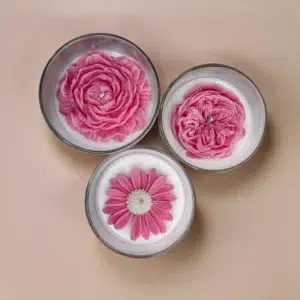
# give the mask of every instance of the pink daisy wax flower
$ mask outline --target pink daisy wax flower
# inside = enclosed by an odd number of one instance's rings
[[[64,115],[69,126],[74,130],[85,136],[87,139],[104,142],[109,140],[113,140],[122,142],[128,135],[138,130],[143,129],[146,125],[146,110],[149,104],[151,96],[150,87],[146,78],[145,72],[139,64],[131,58],[124,56],[115,57],[102,52],[90,52],[83,55],[74,63],[69,65],[58,84],[57,97],[59,101],[59,110]]]
[[[138,168],[133,168],[129,177],[124,174],[119,174],[110,180],[110,186],[105,193],[109,196],[102,211],[109,215],[108,224],[113,224],[116,229],[121,229],[130,223],[131,227],[131,239],[135,240],[141,236],[145,239],[149,239],[151,233],[155,235],[166,232],[166,221],[171,221],[173,218],[170,212],[172,208],[172,201],[176,201],[176,196],[172,193],[173,185],[168,183],[166,176],[157,174],[156,170],[152,169],[147,173]]]
[[[235,94],[224,89],[220,86],[216,84],[197,84],[185,94],[183,102],[178,105],[172,115],[172,129],[173,133],[179,142],[186,151],[187,156],[194,158],[221,158],[230,156],[236,143],[245,136],[245,131],[244,125],[245,119],[245,113],[244,108],[240,100]]]

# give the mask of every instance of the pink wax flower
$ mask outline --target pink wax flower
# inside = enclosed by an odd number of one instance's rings
[[[181,145],[186,151],[187,156],[194,158],[220,158],[227,157],[231,155],[235,145],[238,141],[244,137],[245,133],[244,123],[245,121],[245,113],[244,108],[240,100],[235,94],[224,89],[220,86],[216,84],[197,84],[184,95],[183,102],[178,105],[172,115],[172,129],[173,133]]]
[[[108,224],[113,224],[116,229],[121,229],[130,223],[131,227],[131,239],[135,240],[141,236],[145,239],[149,239],[151,233],[155,235],[166,232],[166,221],[171,221],[173,218],[170,211],[173,207],[171,202],[176,200],[176,196],[172,193],[173,185],[168,183],[166,176],[157,174],[156,170],[152,168],[149,172],[145,172],[138,168],[132,168],[130,176],[119,174],[110,180],[110,186],[105,193],[110,197],[106,202],[102,212],[110,215],[108,219]]]
[[[145,72],[139,64],[131,58],[124,56],[117,57],[111,56],[103,52],[90,52],[83,55],[74,63],[69,65],[59,82],[57,94],[60,112],[64,115],[69,126],[74,130],[85,136],[89,140],[105,142],[109,140],[113,140],[121,142],[130,134],[138,130],[143,129],[146,125],[146,110],[150,102],[151,96],[150,87],[146,78]]]

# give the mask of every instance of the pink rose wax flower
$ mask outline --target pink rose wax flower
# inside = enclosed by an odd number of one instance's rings
[[[110,156],[99,165],[92,175],[87,187],[85,200],[86,214],[91,227],[99,239],[111,249],[122,254],[133,257],[149,257],[166,251],[182,239],[190,227],[194,217],[195,207],[195,196],[192,184],[187,174],[178,162],[163,152],[144,148],[137,148],[116,153]]]
[[[196,84],[196,85],[185,94],[182,103],[178,104],[174,110],[172,117],[172,129],[174,134],[179,142],[186,151],[187,156],[194,158],[221,158],[230,156],[237,142],[244,137],[245,133],[244,123],[245,121],[245,113],[243,105],[237,96],[233,92],[226,90],[218,84]]]
[[[120,229],[125,227],[129,222],[131,229],[131,239],[135,240],[140,237],[148,240],[151,234],[166,233],[166,226],[165,222],[174,220],[171,212],[172,206],[172,202],[176,200],[176,196],[171,192],[174,188],[172,184],[168,183],[165,175],[159,175],[155,169],[145,172],[138,168],[132,168],[130,176],[121,173],[110,180],[110,186],[105,193],[110,197],[105,204],[103,211],[105,214],[109,214],[108,224],[113,224],[116,229]]]
[[[139,64],[131,58],[124,56],[112,56],[104,52],[94,51],[85,54],[78,58],[76,62],[68,66],[59,83],[57,93],[57,98],[59,101],[59,110],[65,117],[68,125],[74,130],[78,132],[89,140],[102,142],[106,142],[112,140],[123,142],[127,136],[146,127],[146,113],[151,97],[151,90],[145,72]]]
[[[207,64],[194,67],[180,74],[169,86],[162,100],[159,125],[162,139],[178,160],[195,169],[199,170],[222,171],[229,170],[248,160],[259,148],[265,131],[266,117],[266,109],[262,95],[252,80],[242,72],[232,67],[220,64]]]
[[[46,65],[42,74],[39,89],[39,100],[42,114],[48,126],[59,139],[75,149],[92,154],[108,154],[127,149],[140,141],[152,127],[159,113],[160,87],[158,75],[150,59],[144,51],[132,42],[122,37],[110,34],[100,34],[96,33],[81,36],[67,42],[54,53]]]

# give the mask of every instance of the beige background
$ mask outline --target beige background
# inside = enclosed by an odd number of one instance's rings
[[[300,2],[288,0],[166,1],[159,0],[145,1],[64,0],[38,1],[1,0],[0,24],[1,44],[0,93],[1,175],[0,226],[1,245],[0,256],[0,300],[11,300],[119,299],[126,300],[144,299],[267,300],[300,300],[300,199],[299,195],[300,149],[300,98],[300,68],[299,64],[300,46]],[[264,145],[251,161],[230,173],[221,174],[197,172],[187,169],[197,189],[197,216],[191,232],[179,246],[165,255],[150,260],[135,260],[120,256],[105,248],[96,238],[90,229],[85,216],[83,202],[85,186],[92,171],[103,158],[79,153],[62,144],[46,126],[40,112],[37,93],[39,79],[46,61],[60,45],[71,38],[90,32],[110,32],[125,36],[139,45],[149,54],[158,70],[163,90],[181,72],[197,64],[209,62],[222,62],[241,69],[254,79],[265,97],[268,109],[269,126]],[[156,126],[141,144],[162,147]]]

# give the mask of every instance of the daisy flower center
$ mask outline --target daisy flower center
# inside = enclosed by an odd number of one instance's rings
[[[152,206],[152,200],[149,194],[145,191],[141,189],[131,192],[127,199],[127,206],[130,212],[136,215],[144,214],[150,210]]]

